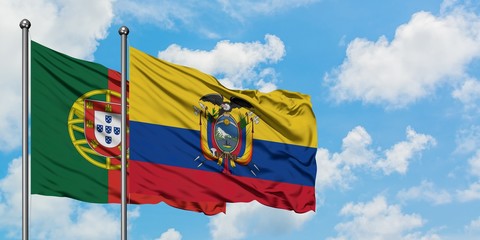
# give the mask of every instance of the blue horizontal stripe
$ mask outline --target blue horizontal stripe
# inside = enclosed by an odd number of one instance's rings
[[[200,131],[165,126],[139,122],[134,121],[130,121],[130,159],[134,160],[166,165],[200,170],[214,172],[222,172],[223,168],[223,164],[220,166],[215,162],[207,160],[202,156],[200,145]],[[315,158],[316,148],[306,147],[275,142],[254,139],[253,144],[253,152],[252,161],[246,166],[242,166],[237,164],[235,168],[229,167],[233,175],[239,176],[248,177],[309,186],[314,186],[315,182],[316,168]],[[250,172],[255,171],[256,176]]]

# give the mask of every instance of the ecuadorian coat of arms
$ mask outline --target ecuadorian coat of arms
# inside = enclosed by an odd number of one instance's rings
[[[216,93],[212,93],[203,96],[199,99],[198,106],[194,106],[194,113],[199,117],[200,135],[200,148],[204,159],[199,162],[198,167],[201,167],[205,161],[215,161],[218,165],[223,166],[223,173],[228,174],[232,174],[232,170],[238,166],[247,167],[254,176],[260,171],[256,164],[252,162],[253,148],[253,144],[254,124],[258,124],[260,120],[258,116],[253,113],[254,108],[251,103],[241,98],[232,96],[228,100],[220,94]],[[201,159],[199,155],[195,160]]]

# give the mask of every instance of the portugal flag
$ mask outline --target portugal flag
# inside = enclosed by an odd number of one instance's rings
[[[31,193],[50,196],[68,197],[82,201],[96,203],[119,203],[121,179],[120,163],[120,132],[125,130],[120,124],[120,85],[120,74],[101,65],[73,58],[50,49],[32,41],[31,46],[31,179]],[[151,196],[135,193],[128,193],[128,202],[140,204],[165,202],[172,206],[183,209],[202,212],[209,215],[225,211],[225,202],[202,202],[165,199],[160,196]],[[136,172],[128,171],[130,177]]]

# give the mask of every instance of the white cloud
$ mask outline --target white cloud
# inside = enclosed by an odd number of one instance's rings
[[[228,205],[228,214],[221,214],[210,218],[209,226],[212,239],[231,240],[244,239],[251,235],[266,234],[264,233],[279,235],[300,229],[304,223],[312,219],[315,213],[311,211],[303,214],[298,214],[292,211],[278,209],[267,207],[255,201],[248,203],[237,203]]]
[[[371,137],[363,127],[357,126],[348,133],[346,137],[342,141],[342,152],[330,154],[328,150],[324,149],[318,149],[316,157],[317,161],[317,181],[316,188],[320,190],[330,186],[338,185],[343,188],[347,188],[349,183],[355,179],[355,177],[352,172],[353,168],[360,167],[371,166],[376,156],[374,152],[369,147],[372,141]]]
[[[100,240],[107,239],[118,239],[120,234],[119,228],[120,224],[118,217],[109,213],[107,209],[99,205],[90,205],[83,207],[69,199],[60,199],[52,200],[52,197],[33,196],[32,201],[32,219],[34,220],[31,225],[32,235],[40,239],[96,239]],[[37,205],[44,207],[50,205],[50,211],[37,213],[35,209]],[[60,211],[57,209],[59,206],[62,210]]]
[[[140,207],[138,206],[136,206],[132,209],[127,211],[127,217],[130,219],[136,219],[140,217]]]
[[[276,90],[277,88],[276,84],[273,82],[266,82],[262,79],[261,79],[256,83],[255,84],[256,88],[261,92],[265,92],[266,93]]]
[[[402,239],[405,240],[438,240],[445,239],[439,235],[435,233],[429,233],[423,234],[419,232],[414,233],[408,234]]]
[[[470,233],[475,232],[480,234],[480,217],[476,219],[471,221],[466,227],[465,225],[465,230]]]
[[[403,189],[397,193],[397,198],[402,201],[417,200],[422,200],[426,201],[431,202],[435,205],[438,205],[450,203],[452,199],[451,195],[445,190],[436,190],[434,184],[428,181],[424,181],[418,186],[412,187],[408,189]]]
[[[463,82],[463,83],[460,88],[456,89],[452,92],[452,96],[462,102],[467,110],[475,110],[477,107],[477,105],[480,100],[480,83],[479,81],[475,79],[470,78]]]
[[[468,160],[470,168],[469,168],[471,173],[475,176],[479,177],[480,179],[480,150],[477,150],[476,154],[473,156]]]
[[[241,21],[248,17],[258,15],[268,15],[273,14],[277,12],[308,5],[315,2],[317,2],[320,0],[260,0],[262,1],[256,0],[239,1],[231,0],[218,0],[224,11],[232,17]]]
[[[379,160],[376,164],[376,167],[382,169],[384,173],[388,175],[395,171],[402,174],[405,174],[408,168],[409,162],[414,156],[418,154],[422,151],[431,146],[436,145],[436,141],[432,136],[421,134],[416,133],[411,127],[407,127],[406,133],[407,137],[407,141],[403,141],[394,145],[393,147],[387,150],[385,154],[387,158]]]
[[[346,58],[341,66],[325,76],[325,80],[331,84],[331,95],[337,101],[360,100],[366,103],[381,104],[390,108],[403,107],[427,96],[433,94],[438,86],[449,81],[455,82],[464,78],[467,65],[474,59],[480,57],[480,47],[478,43],[480,39],[480,17],[475,14],[459,9],[454,9],[439,16],[435,16],[427,12],[419,12],[414,14],[409,22],[398,27],[393,40],[389,41],[384,35],[375,42],[360,38],[356,38],[348,45]]]
[[[21,227],[22,204],[21,179],[21,157],[13,160],[10,164],[8,168],[7,176],[0,180],[0,216],[2,216],[0,219],[0,228],[6,228],[15,229]]]
[[[93,59],[93,54],[98,44],[98,40],[105,38],[107,34],[107,30],[113,18],[112,5],[113,0],[95,0],[81,1],[69,0],[65,1],[45,0],[1,0],[0,5],[0,29],[2,29],[2,43],[0,47],[0,56],[9,56],[1,58],[2,74],[0,81],[0,102],[5,103],[0,105],[0,133],[0,150],[7,151],[19,146],[21,139],[20,128],[21,116],[21,30],[18,23],[24,18],[28,18],[32,24],[30,31],[32,39],[48,46],[54,46],[56,50],[80,58]]]
[[[389,205],[383,196],[377,196],[372,201],[365,203],[348,203],[340,210],[340,215],[353,218],[349,221],[343,222],[336,225],[335,229],[338,233],[337,237],[329,239],[367,239],[371,240],[380,239],[422,239],[421,234],[417,232],[412,231],[420,227],[421,227],[425,224],[425,220],[417,214],[406,214],[402,213],[401,207],[397,205]]]
[[[470,184],[470,186],[466,189],[461,190],[457,190],[457,197],[459,201],[464,202],[475,201],[480,200],[480,181],[479,181]],[[477,177],[480,180],[480,150],[477,150],[475,154],[468,161],[468,170],[472,175]]]
[[[134,220],[139,218],[141,214],[140,213],[140,206],[134,206],[132,209],[132,206],[128,206],[130,207],[127,207],[127,220],[128,218],[127,225],[127,231],[130,231],[134,226],[135,221]]]
[[[458,131],[456,137],[455,141],[457,146],[456,147],[455,152],[457,153],[461,153],[466,154],[474,152],[478,149],[480,148],[480,126],[474,125],[473,125],[468,128],[462,129]]]
[[[461,202],[465,202],[477,200],[480,200],[480,182],[475,182],[470,185],[468,189],[462,190],[458,190],[457,193],[457,197]]]
[[[443,0],[442,4],[441,2],[440,10],[443,14],[444,13],[450,10],[456,6],[457,6],[457,4],[458,0]]]
[[[372,148],[372,138],[363,127],[357,126],[349,132],[342,142],[342,152],[332,154],[326,149],[321,148],[317,150],[317,182],[316,186],[319,191],[327,187],[336,186],[347,188],[350,182],[356,179],[353,170],[359,168],[363,168],[373,170],[382,170],[384,174],[388,175],[393,172],[397,172],[404,175],[407,172],[410,161],[416,156],[429,147],[435,145],[435,140],[432,136],[423,134],[418,134],[409,126],[406,130],[406,134],[407,140],[399,142],[383,152],[384,157],[381,157],[382,154]]]
[[[306,6],[320,0],[261,0],[235,1],[227,0],[209,1],[187,0],[182,1],[168,0],[118,0],[116,7],[116,11],[125,18],[131,16],[140,21],[156,24],[167,29],[176,29],[179,25],[194,26],[195,30],[202,33],[206,36],[212,38],[218,38],[218,34],[211,32],[208,28],[213,26],[208,26],[211,16],[208,15],[225,16],[230,17],[225,21],[234,20],[233,23],[242,23],[252,17],[266,15],[272,15],[295,8]],[[215,25],[222,25],[222,23],[215,17]],[[209,14],[201,14],[205,12]]]
[[[119,221],[118,216],[111,214],[104,206],[91,204],[87,205],[83,205],[73,200],[67,198],[51,197],[32,195],[31,200],[30,231],[32,238],[41,239],[118,239],[119,235]],[[4,229],[8,232],[9,236],[16,237],[20,236],[21,224],[21,205],[22,201],[21,190],[21,159],[19,158],[14,160],[10,163],[6,177],[0,180],[0,222],[0,228]]]
[[[211,75],[224,76],[218,80],[224,85],[229,88],[243,89],[245,85],[254,84],[269,91],[275,89],[276,76],[275,71],[271,68],[262,69],[258,67],[261,64],[269,64],[279,62],[285,54],[285,47],[281,39],[273,35],[266,35],[264,44],[259,42],[235,43],[228,41],[219,41],[212,51],[194,50],[180,47],[179,45],[173,44],[163,51],[159,52],[158,57],[175,63],[196,68]]]
[[[0,8],[3,27],[8,29],[13,36],[18,36],[19,39],[21,35],[18,24],[22,18],[27,18],[31,21],[32,25],[30,29],[32,39],[48,46],[55,46],[55,50],[63,52],[74,57],[91,60],[98,44],[98,41],[105,38],[113,18],[113,13],[112,6],[113,0],[86,0],[81,2],[73,0],[58,1],[50,0],[19,1],[13,0],[2,1],[5,5]],[[20,52],[20,44],[11,44],[17,45],[16,52]],[[3,11],[11,13],[4,16]],[[17,39],[16,43],[20,43]]]
[[[197,13],[191,4],[185,4],[185,2],[190,3],[193,1],[186,1],[178,2],[180,1],[158,0],[153,1],[151,0],[136,1],[128,0],[118,0],[115,6],[115,10],[119,15],[126,16],[132,16],[140,22],[149,22],[157,24],[164,28],[169,29],[175,28],[178,22],[183,23],[187,23],[192,21],[196,17]]]
[[[158,240],[181,240],[182,238],[182,237],[181,233],[177,231],[173,228],[170,228],[165,232],[161,234],[160,238],[155,239]]]
[[[341,158],[335,157],[331,157],[327,149],[319,148],[316,154],[317,167],[316,188],[318,192],[328,187],[337,186],[344,188],[348,188],[349,183],[355,179],[355,178],[348,165],[345,165]]]
[[[346,164],[353,167],[372,164],[375,158],[375,154],[372,149],[367,148],[371,145],[372,141],[371,137],[363,127],[357,126],[348,133],[346,137],[342,141],[342,152],[338,155]]]
[[[480,235],[480,216],[479,218],[471,220],[468,224],[463,227],[463,229],[459,229],[456,231],[452,233],[443,235],[444,238],[441,239],[450,239],[454,240],[458,239],[465,240],[477,240]]]

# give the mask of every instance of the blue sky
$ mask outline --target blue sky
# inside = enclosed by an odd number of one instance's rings
[[[119,71],[119,27],[126,24],[130,29],[129,44],[152,55],[177,63],[194,67],[217,77],[225,86],[238,89],[258,89],[265,91],[284,89],[305,93],[311,96],[318,127],[317,176],[316,184],[317,212],[301,214],[265,207],[256,203],[228,204],[227,213],[211,217],[172,208],[164,204],[139,206],[129,206],[129,239],[158,239],[162,240],[199,239],[478,239],[480,232],[480,19],[480,6],[476,1],[444,0],[403,1],[305,0],[214,1],[94,0],[83,1],[67,0],[1,0],[0,7],[1,44],[0,133],[0,239],[20,239],[21,221],[20,187],[21,31],[18,25],[21,19],[28,18],[32,22],[31,35],[32,39],[52,48],[76,57],[97,62]],[[32,196],[31,232],[33,239],[119,239],[119,206],[87,204],[64,198]]]

